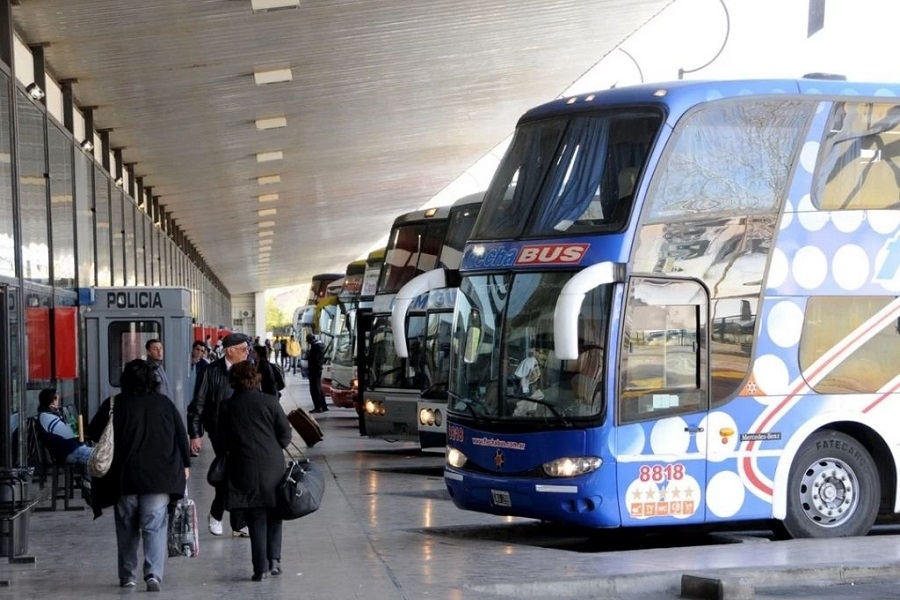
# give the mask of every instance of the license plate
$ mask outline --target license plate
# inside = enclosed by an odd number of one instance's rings
[[[500,490],[491,490],[492,502],[493,505],[503,507],[511,507],[511,500],[509,492]]]

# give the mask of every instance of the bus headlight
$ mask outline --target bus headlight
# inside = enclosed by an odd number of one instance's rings
[[[438,409],[434,411],[434,425],[438,427],[442,425],[442,415],[441,411]]]
[[[571,477],[586,474],[596,470],[602,465],[602,460],[597,457],[577,457],[573,458],[567,457],[557,459],[543,464],[542,468],[545,474],[551,477]]]
[[[372,415],[376,414],[376,404],[374,401],[366,399],[365,404],[365,409],[366,413]]]
[[[433,426],[435,423],[435,417],[434,413],[431,409],[423,408],[419,414],[419,420],[420,424],[428,426]]]
[[[462,468],[468,460],[465,455],[455,448],[447,447],[446,461],[448,465],[457,468]]]
[[[353,378],[350,382],[350,388],[354,390],[358,390],[358,380],[357,378]]]

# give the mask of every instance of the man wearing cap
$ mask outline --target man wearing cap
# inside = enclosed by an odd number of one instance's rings
[[[215,456],[224,452],[224,443],[218,437],[218,417],[221,404],[231,396],[233,391],[230,385],[228,372],[233,364],[248,360],[250,337],[240,333],[233,333],[223,339],[224,356],[216,360],[203,369],[194,391],[193,398],[187,410],[187,421],[191,453],[199,452],[204,431],[208,434]],[[208,518],[209,531],[214,535],[223,535],[222,520],[224,516],[226,490],[223,484],[217,487]],[[230,513],[230,523],[234,536],[248,536],[247,528],[240,513]]]

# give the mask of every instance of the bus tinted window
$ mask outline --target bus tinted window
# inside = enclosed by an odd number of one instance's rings
[[[853,103],[837,103],[833,108],[830,127],[824,142],[814,201],[817,207],[825,210],[884,209],[899,209],[900,205],[897,190],[900,185],[900,106],[891,104]]]
[[[635,184],[660,125],[661,117],[658,113],[640,114],[629,112],[578,115],[521,125],[489,188],[472,239],[502,239],[519,235],[542,236],[618,229],[623,225],[632,203]],[[540,207],[531,214],[530,206]]]
[[[797,149],[798,141],[814,105],[809,102],[774,100],[757,101],[739,100],[718,103],[700,108],[687,116],[678,124],[669,148],[651,184],[649,220],[653,222],[681,219],[691,215],[730,214],[756,211],[775,212],[782,199],[786,181]]]
[[[898,303],[897,297],[846,297],[814,297],[809,299],[806,309],[800,347],[800,366],[804,373],[808,373],[807,383],[819,393],[850,393],[877,392],[887,387],[897,375],[897,358],[900,354],[900,336],[896,319],[882,319],[883,327],[874,326],[887,308]],[[811,368],[820,360],[838,354],[846,354],[842,360],[821,363],[833,368]]]

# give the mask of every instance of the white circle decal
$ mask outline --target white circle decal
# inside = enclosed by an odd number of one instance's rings
[[[867,214],[867,220],[871,228],[878,234],[886,235],[895,233],[900,227],[900,211],[886,211],[869,211]]]
[[[798,305],[790,301],[781,301],[775,305],[769,313],[765,325],[766,331],[773,343],[782,348],[790,348],[796,345],[799,341],[802,328],[803,316],[803,311]]]
[[[619,427],[616,436],[610,436],[610,449],[613,455],[639,455],[643,453],[646,437],[643,429],[640,424],[632,424]],[[617,444],[617,448],[612,447],[613,443]]]
[[[832,261],[832,270],[835,281],[842,289],[848,291],[857,290],[865,284],[869,276],[870,269],[868,256],[862,248],[853,244],[848,244],[841,247],[836,251]]]
[[[829,217],[827,213],[821,212],[812,205],[810,194],[805,194],[799,201],[797,207],[797,218],[799,223],[808,231],[817,231],[823,227],[828,221]]]
[[[708,483],[706,494],[706,504],[712,514],[720,518],[729,518],[738,513],[744,503],[745,495],[745,488],[739,475],[730,471],[724,471],[713,476]]]
[[[805,246],[797,251],[794,256],[791,266],[791,270],[793,277],[798,284],[805,289],[812,290],[820,286],[824,280],[827,274],[828,265],[826,257],[820,248],[813,246]]]
[[[763,405],[767,405],[779,399],[778,395],[787,393],[790,382],[788,369],[782,359],[774,355],[769,354],[761,356],[754,361],[753,373],[757,388],[755,399]]]
[[[713,462],[720,462],[730,457],[738,444],[737,426],[734,420],[729,414],[715,410],[700,422],[701,431],[697,435],[697,441],[698,447],[706,447],[708,459]]]
[[[866,215],[863,211],[844,210],[846,211],[835,211],[832,215],[832,222],[839,231],[846,233],[856,232],[864,220]]]
[[[809,173],[812,173],[815,167],[816,162],[819,149],[819,143],[814,141],[807,141],[804,145],[801,151],[800,158],[800,164],[803,169]]]
[[[772,252],[772,256],[767,277],[766,287],[771,288],[779,288],[785,281],[789,273],[788,261],[783,251],[776,247]]]
[[[682,455],[686,453],[688,449],[690,441],[690,434],[685,430],[687,426],[685,421],[680,417],[676,417],[661,420],[653,426],[651,433],[650,441],[652,453],[657,455],[661,454]]]

